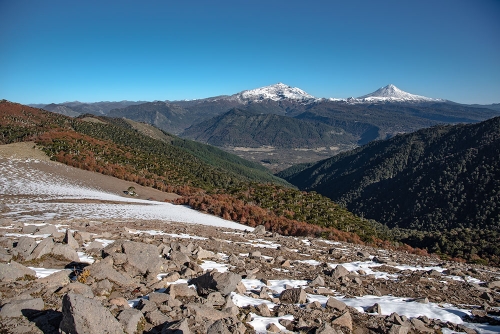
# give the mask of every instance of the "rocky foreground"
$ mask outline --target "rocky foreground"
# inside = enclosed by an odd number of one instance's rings
[[[72,220],[33,224],[0,219],[0,333],[181,333],[343,333],[500,333],[500,272],[497,268],[440,261],[436,258],[423,257],[319,239],[285,237],[266,232],[262,226],[248,232],[190,224],[168,223],[157,221],[102,221]]]

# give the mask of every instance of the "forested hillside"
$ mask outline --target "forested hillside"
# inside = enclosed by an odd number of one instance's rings
[[[2,143],[7,143],[33,139],[52,159],[80,168],[98,172],[177,194],[182,196],[176,203],[190,205],[197,209],[253,226],[264,223],[269,230],[289,235],[313,235],[355,242],[383,243],[382,239],[386,239],[386,229],[378,223],[360,218],[323,196],[313,193],[305,193],[289,187],[281,180],[248,162],[202,144],[190,142],[162,132],[148,131],[143,127],[141,131],[124,120],[89,116],[74,119],[2,100],[0,104],[0,127]]]
[[[192,126],[181,134],[185,137],[217,146],[250,147],[259,147],[268,145],[279,148],[306,148],[327,147],[342,144],[353,145],[357,141],[354,137],[340,128],[336,128],[319,122],[304,122],[290,117],[272,114],[265,114],[247,110],[233,109],[227,113]]]
[[[477,124],[449,126],[438,126],[403,135],[399,135],[387,141],[377,141],[357,149],[314,164],[296,166],[277,174],[303,190],[314,190],[344,205],[350,210],[367,218],[374,219],[391,227],[408,229],[394,232],[397,239],[406,241],[415,246],[426,246],[430,250],[460,256],[465,254],[487,256],[500,256],[499,241],[500,219],[500,118],[494,118]],[[419,230],[424,233],[415,233],[407,230]]]

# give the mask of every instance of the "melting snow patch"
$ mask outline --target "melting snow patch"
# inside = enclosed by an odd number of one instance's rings
[[[312,266],[316,266],[321,264],[322,263],[316,260],[297,260],[293,262],[297,262],[307,264]]]
[[[12,233],[6,233],[5,236],[18,237],[22,237],[39,238],[46,238],[50,236],[52,234],[42,234],[36,235],[30,234]]]
[[[95,260],[92,256],[88,255],[83,252],[77,252],[78,256],[79,256],[80,262],[88,263],[91,264],[95,262]]]
[[[43,268],[27,267],[30,269],[34,270],[36,273],[36,277],[39,278],[43,278],[48,276],[52,274],[66,269],[49,269]],[[68,275],[70,271],[68,269]]]
[[[253,306],[257,306],[261,304],[267,304],[267,306],[271,309],[273,308],[277,305],[267,300],[254,298],[242,295],[232,292],[231,295],[232,300],[235,305],[239,307],[244,307],[252,305]]]
[[[102,246],[105,247],[113,243],[116,240],[112,240],[104,239],[97,238],[93,240],[99,242],[104,245]]]
[[[287,332],[286,328],[280,324],[279,325],[279,320],[282,319],[293,320],[293,315],[287,315],[280,317],[264,317],[254,314],[255,313],[250,313],[252,320],[252,321],[248,323],[254,328],[257,334],[263,333],[263,334],[267,333],[267,326],[269,326],[269,324],[273,323],[281,330],[279,331]]]
[[[227,265],[225,264],[220,264],[213,261],[211,261],[205,260],[200,266],[205,270],[211,270],[216,269],[217,271],[222,273],[227,271],[228,269]]]
[[[275,243],[261,239],[254,239],[256,240],[252,240],[249,242],[240,242],[238,243],[250,245],[254,247],[268,248],[272,248],[275,249],[281,246],[280,244]]]
[[[380,272],[372,270],[371,268],[379,267],[383,265],[372,261],[367,261],[365,262],[355,262],[336,264],[328,264],[331,268],[335,268],[338,264],[342,266],[350,272],[362,270],[366,272],[367,275],[374,275],[378,279],[395,279],[399,276],[396,274],[389,274],[384,272]]]

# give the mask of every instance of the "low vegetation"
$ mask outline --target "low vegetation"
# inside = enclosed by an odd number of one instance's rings
[[[125,121],[100,117],[98,122],[89,122],[88,117],[75,119],[4,101],[0,105],[0,143],[34,140],[53,159],[75,167],[101,173],[181,195],[175,203],[189,205],[196,209],[253,226],[263,223],[269,230],[286,235],[320,236],[337,240],[391,247],[424,254],[428,251],[451,257],[458,257],[477,262],[486,261],[498,263],[498,211],[497,188],[494,184],[500,180],[496,159],[484,160],[480,154],[498,148],[488,146],[485,141],[479,149],[464,149],[459,142],[460,138],[490,138],[479,135],[487,132],[476,131],[476,137],[465,137],[466,131],[449,137],[448,146],[457,149],[456,153],[444,150],[427,151],[426,143],[439,142],[445,133],[452,133],[449,127],[438,127],[411,137],[409,149],[405,148],[405,136],[398,136],[392,141],[369,144],[366,148],[375,150],[377,144],[387,148],[385,153],[373,156],[361,150],[343,154],[330,160],[322,168],[332,168],[337,163],[344,164],[344,173],[331,185],[327,181],[334,179],[329,175],[317,177],[314,191],[305,192],[304,184],[296,184],[303,191],[292,188],[287,182],[272,175],[261,167],[215,148],[179,138],[162,132],[156,138]],[[423,217],[416,222],[414,210],[408,215],[406,202],[420,203],[422,199],[429,198],[427,208],[436,203],[441,191],[465,184],[442,175],[454,175],[446,167],[472,171],[474,163],[480,168],[468,182],[481,185],[474,197],[484,210],[473,211],[475,217],[460,214],[460,207],[468,208],[465,202],[450,200],[448,209],[457,208],[453,216],[447,211],[423,211]],[[368,193],[363,187],[377,183],[372,180],[394,182],[388,194],[375,187]],[[304,166],[284,173],[288,180],[295,182],[294,176],[309,171]],[[421,172],[419,182],[414,182],[406,168],[410,161],[413,172]],[[335,198],[324,190],[346,190],[344,197]],[[367,174],[360,185],[351,179],[363,171]],[[370,207],[388,211],[377,217],[371,215]],[[403,218],[395,223],[396,215],[412,217],[408,225]],[[434,183],[434,190],[425,186],[432,183],[436,174],[440,179]],[[459,152],[467,152],[465,163],[461,163]],[[361,194],[372,193],[366,202],[361,201]],[[465,217],[460,225],[451,217]],[[370,202],[376,194],[387,196]],[[402,197],[399,189],[408,189]],[[483,225],[474,225],[475,221],[484,221]],[[387,223],[392,229],[376,221]],[[428,159],[421,162],[418,157]],[[410,199],[413,193],[417,199]]]

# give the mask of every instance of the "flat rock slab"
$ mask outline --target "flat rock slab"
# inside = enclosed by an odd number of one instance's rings
[[[36,278],[36,272],[12,260],[11,263],[7,264],[0,263],[0,282],[9,282],[25,278],[26,277],[31,277]]]
[[[102,305],[99,301],[76,294],[70,293],[63,296],[62,308],[63,318],[60,325],[60,331],[63,333],[96,333],[119,334],[124,333],[123,329],[117,319],[115,319],[109,310]]]
[[[27,316],[38,311],[43,310],[44,306],[44,302],[43,302],[42,298],[34,298],[36,299],[31,299],[15,300],[8,303],[3,306],[0,311],[0,317],[14,317]]]

